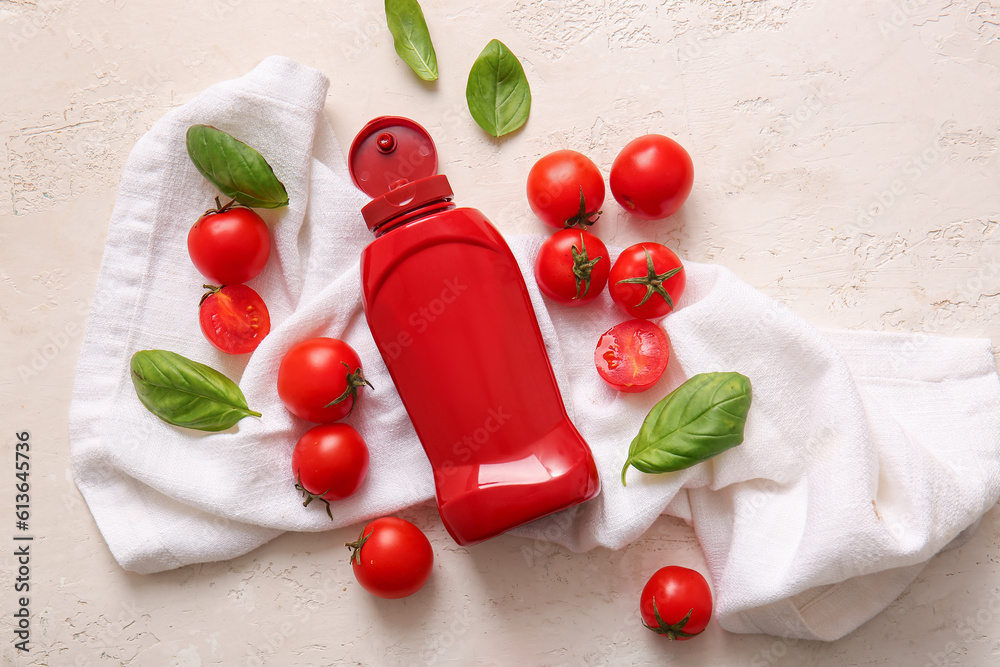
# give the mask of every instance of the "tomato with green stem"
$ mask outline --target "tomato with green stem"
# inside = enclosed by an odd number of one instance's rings
[[[363,438],[352,426],[342,423],[329,423],[316,426],[307,431],[297,442],[292,454],[292,468],[297,488],[304,496],[303,506],[308,506],[314,499],[325,503],[327,515],[333,520],[330,502],[347,498],[355,493],[365,480],[369,465],[369,451]]]
[[[222,286],[203,285],[208,290],[202,297],[199,307],[199,323],[203,333],[209,342],[218,349],[229,354],[245,354],[253,352],[270,330],[270,319],[266,304],[257,292],[246,285],[235,284]]]
[[[403,519],[395,517],[382,517],[367,524],[356,541],[345,545],[351,550],[350,562],[356,579],[365,590],[378,597],[389,599],[397,599],[409,596],[420,590],[429,578],[433,567],[433,551],[429,540],[417,526]]]
[[[678,256],[667,247],[657,243],[646,242],[633,245],[623,250],[613,265],[609,275],[609,291],[612,299],[622,311],[634,318],[651,319],[661,317],[673,311],[686,286],[686,273]]]
[[[359,388],[372,386],[364,377],[359,356],[352,347],[342,340],[326,337],[318,337],[302,341],[291,347],[284,355],[278,369],[277,385],[278,395],[289,412],[305,420],[318,423],[327,423],[337,421],[349,415],[360,399]]]
[[[249,208],[236,204],[235,200],[223,205],[216,197],[216,208],[208,210],[190,229],[187,240],[189,254],[196,268],[212,282],[223,285],[245,283],[258,275],[263,269],[269,257],[270,249],[270,233],[266,224],[260,216]]]
[[[685,641],[702,633],[711,619],[713,607],[712,594],[709,586],[703,575],[694,570],[679,566],[667,566],[656,571],[647,582],[640,595],[640,612],[643,624],[646,628],[671,640]]]
[[[616,325],[601,335],[595,353],[595,362],[599,375],[613,388],[620,392],[635,393],[646,391],[655,385],[663,374],[669,359],[669,340],[665,332],[655,323],[641,319],[633,319]]]
[[[579,229],[564,229],[553,234],[544,241],[537,255],[534,270],[536,281],[541,291],[551,299],[566,305],[577,305],[590,302],[598,297],[606,285],[611,264],[607,248],[601,240],[590,232]]]
[[[545,155],[534,164],[529,173],[527,181],[527,199],[532,211],[545,223],[558,229],[578,225],[582,228],[595,223],[605,198],[605,186],[603,177],[597,166],[587,157],[576,151],[565,149]]]

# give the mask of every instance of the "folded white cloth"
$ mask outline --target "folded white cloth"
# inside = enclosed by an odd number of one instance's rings
[[[328,81],[322,73],[274,56],[240,79],[220,83],[162,118],[136,145],[125,167],[77,372],[69,419],[74,476],[113,554],[124,568],[145,573],[242,555],[286,530],[317,531],[354,524],[434,497],[431,470],[366,326],[360,305],[359,252],[372,239],[358,212],[368,199],[354,187],[323,110]],[[587,307],[563,308],[543,300],[529,275],[541,236],[511,238],[511,246],[521,265],[568,411],[595,454],[603,484],[602,494],[591,502],[520,528],[516,534],[557,542],[576,552],[602,546],[619,548],[637,538],[665,511],[692,522],[703,547],[714,585],[718,621],[727,630],[830,640],[845,635],[889,604],[910,583],[925,562],[981,516],[1000,496],[1000,388],[989,341],[850,331],[819,331],[720,267],[687,262],[688,287],[675,312],[661,321],[672,341],[672,357],[663,381],[645,394],[616,394],[597,377],[591,354],[599,335],[622,318],[606,294]],[[186,233],[216,195],[185,154],[185,131],[194,122],[216,125],[257,148],[267,157],[290,194],[289,208],[263,213],[273,230],[273,251],[266,270],[250,283],[267,301],[273,331],[249,358],[224,356],[204,339],[196,319],[203,281],[186,254]],[[282,355],[296,341],[321,335],[343,338],[357,350],[374,388],[349,418],[372,450],[369,477],[357,495],[334,504],[334,522],[316,504],[304,509],[292,476],[290,458],[295,441],[310,425],[288,414],[277,397],[274,378]],[[630,442],[651,406],[689,376],[704,371],[738,371],[751,378],[754,396],[744,444],[692,469],[668,475],[646,475],[630,469],[627,489],[618,480]],[[205,435],[170,427],[140,405],[129,379],[129,357],[139,349],[169,349],[212,366],[237,381],[261,419],[246,418],[232,431]]]

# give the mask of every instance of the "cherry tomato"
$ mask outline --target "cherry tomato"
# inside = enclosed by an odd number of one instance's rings
[[[605,185],[601,172],[591,160],[579,152],[571,150],[558,150],[539,159],[530,170],[527,182],[527,199],[532,210],[544,222],[554,227],[561,228],[578,224],[582,227],[595,223],[605,196]]]
[[[351,425],[340,423],[318,425],[307,431],[297,442],[292,455],[292,467],[297,489],[302,492],[305,499],[303,505],[307,506],[315,499],[325,502],[327,514],[333,519],[329,501],[345,499],[356,492],[365,479],[369,464],[369,451],[361,435]]]
[[[600,239],[589,232],[579,229],[564,229],[553,234],[543,242],[536,259],[534,271],[537,284],[542,292],[559,303],[574,305],[590,302],[599,295],[606,285],[611,263],[606,246]]]
[[[686,200],[692,188],[694,171],[692,161],[685,149],[672,139],[658,134],[651,134],[637,138],[626,145],[613,162],[609,179],[610,188],[615,199],[627,210],[639,217],[652,220],[665,218],[676,212]]]
[[[417,592],[426,582],[431,574],[433,563],[433,552],[430,542],[420,529],[408,521],[394,517],[384,517],[375,520],[365,526],[357,541],[345,545],[352,549],[351,562],[355,576],[360,585],[371,594],[388,599],[402,598]]]
[[[255,290],[242,284],[221,286],[205,285],[208,290],[201,300],[199,311],[199,322],[205,337],[218,349],[229,354],[246,354],[254,351],[262,340],[270,331],[269,313],[263,300]]]
[[[346,342],[334,338],[318,337],[299,342],[287,351],[279,366],[277,381],[278,395],[287,409],[293,414],[308,421],[319,423],[335,422],[351,413],[359,398],[358,389],[363,386],[371,388],[371,384],[363,377],[359,356]]]
[[[611,268],[608,281],[610,295],[619,308],[631,317],[646,319],[658,318],[672,311],[686,286],[686,273],[678,256],[665,246],[650,241],[630,246],[622,252]]]
[[[711,619],[713,606],[712,594],[706,579],[698,571],[678,566],[667,566],[656,571],[645,585],[640,596],[640,611],[643,623],[647,628],[672,640],[686,640],[703,632]]]
[[[220,207],[220,211],[209,211],[194,224],[188,233],[188,250],[195,267],[209,280],[222,285],[245,283],[259,274],[268,260],[270,249],[270,235],[267,226],[261,217],[249,208],[235,206],[230,208]]]
[[[614,326],[602,335],[595,351],[595,362],[599,375],[616,390],[629,393],[642,392],[652,387],[661,377],[667,365],[669,357],[669,341],[665,332],[657,325],[647,320],[633,319]]]

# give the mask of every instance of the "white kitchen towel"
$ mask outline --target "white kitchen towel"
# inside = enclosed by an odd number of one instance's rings
[[[145,573],[238,556],[288,530],[321,531],[384,515],[434,497],[431,470],[366,326],[359,299],[358,254],[372,238],[358,212],[368,199],[353,186],[324,111],[328,81],[322,73],[274,56],[240,79],[221,83],[164,116],[136,145],[125,167],[79,362],[69,419],[74,476],[114,556],[124,568]],[[596,376],[591,353],[601,332],[622,319],[606,294],[587,306],[565,309],[542,298],[529,274],[541,237],[527,236],[509,240],[522,268],[568,411],[594,452],[603,482],[602,494],[584,505],[519,528],[518,535],[557,542],[576,552],[600,546],[619,548],[639,537],[664,511],[691,521],[703,546],[717,598],[717,619],[728,630],[830,640],[845,635],[889,604],[910,583],[925,562],[979,518],[1000,496],[1000,388],[989,340],[945,339],[922,335],[818,330],[721,267],[687,262],[688,287],[675,312],[661,321],[672,341],[672,359],[660,384],[644,394],[616,394]],[[268,303],[273,330],[251,356],[231,357],[217,351],[201,335],[196,311],[204,281],[186,255],[187,230],[217,195],[186,155],[185,132],[195,122],[217,125],[263,152],[289,191],[290,207],[262,213],[272,227],[273,247],[267,269],[250,283]],[[369,477],[357,495],[334,504],[332,523],[321,505],[302,506],[289,463],[295,440],[312,425],[288,414],[277,397],[274,378],[283,353],[298,340],[321,335],[343,338],[357,350],[373,386],[348,420],[363,434],[372,452]],[[754,396],[744,444],[692,469],[668,475],[646,475],[630,469],[625,488],[618,479],[630,442],[651,406],[690,375],[704,371],[739,371],[752,379]],[[129,358],[140,349],[168,349],[213,366],[238,382],[260,419],[246,418],[228,432],[205,434],[175,428],[153,417],[137,399],[129,378]]]

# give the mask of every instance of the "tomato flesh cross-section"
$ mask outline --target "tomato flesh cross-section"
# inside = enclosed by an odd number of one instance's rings
[[[642,392],[652,387],[661,378],[669,359],[669,339],[661,328],[649,320],[633,319],[614,326],[602,335],[595,351],[595,364],[600,375],[608,384],[618,391],[631,393]]]

